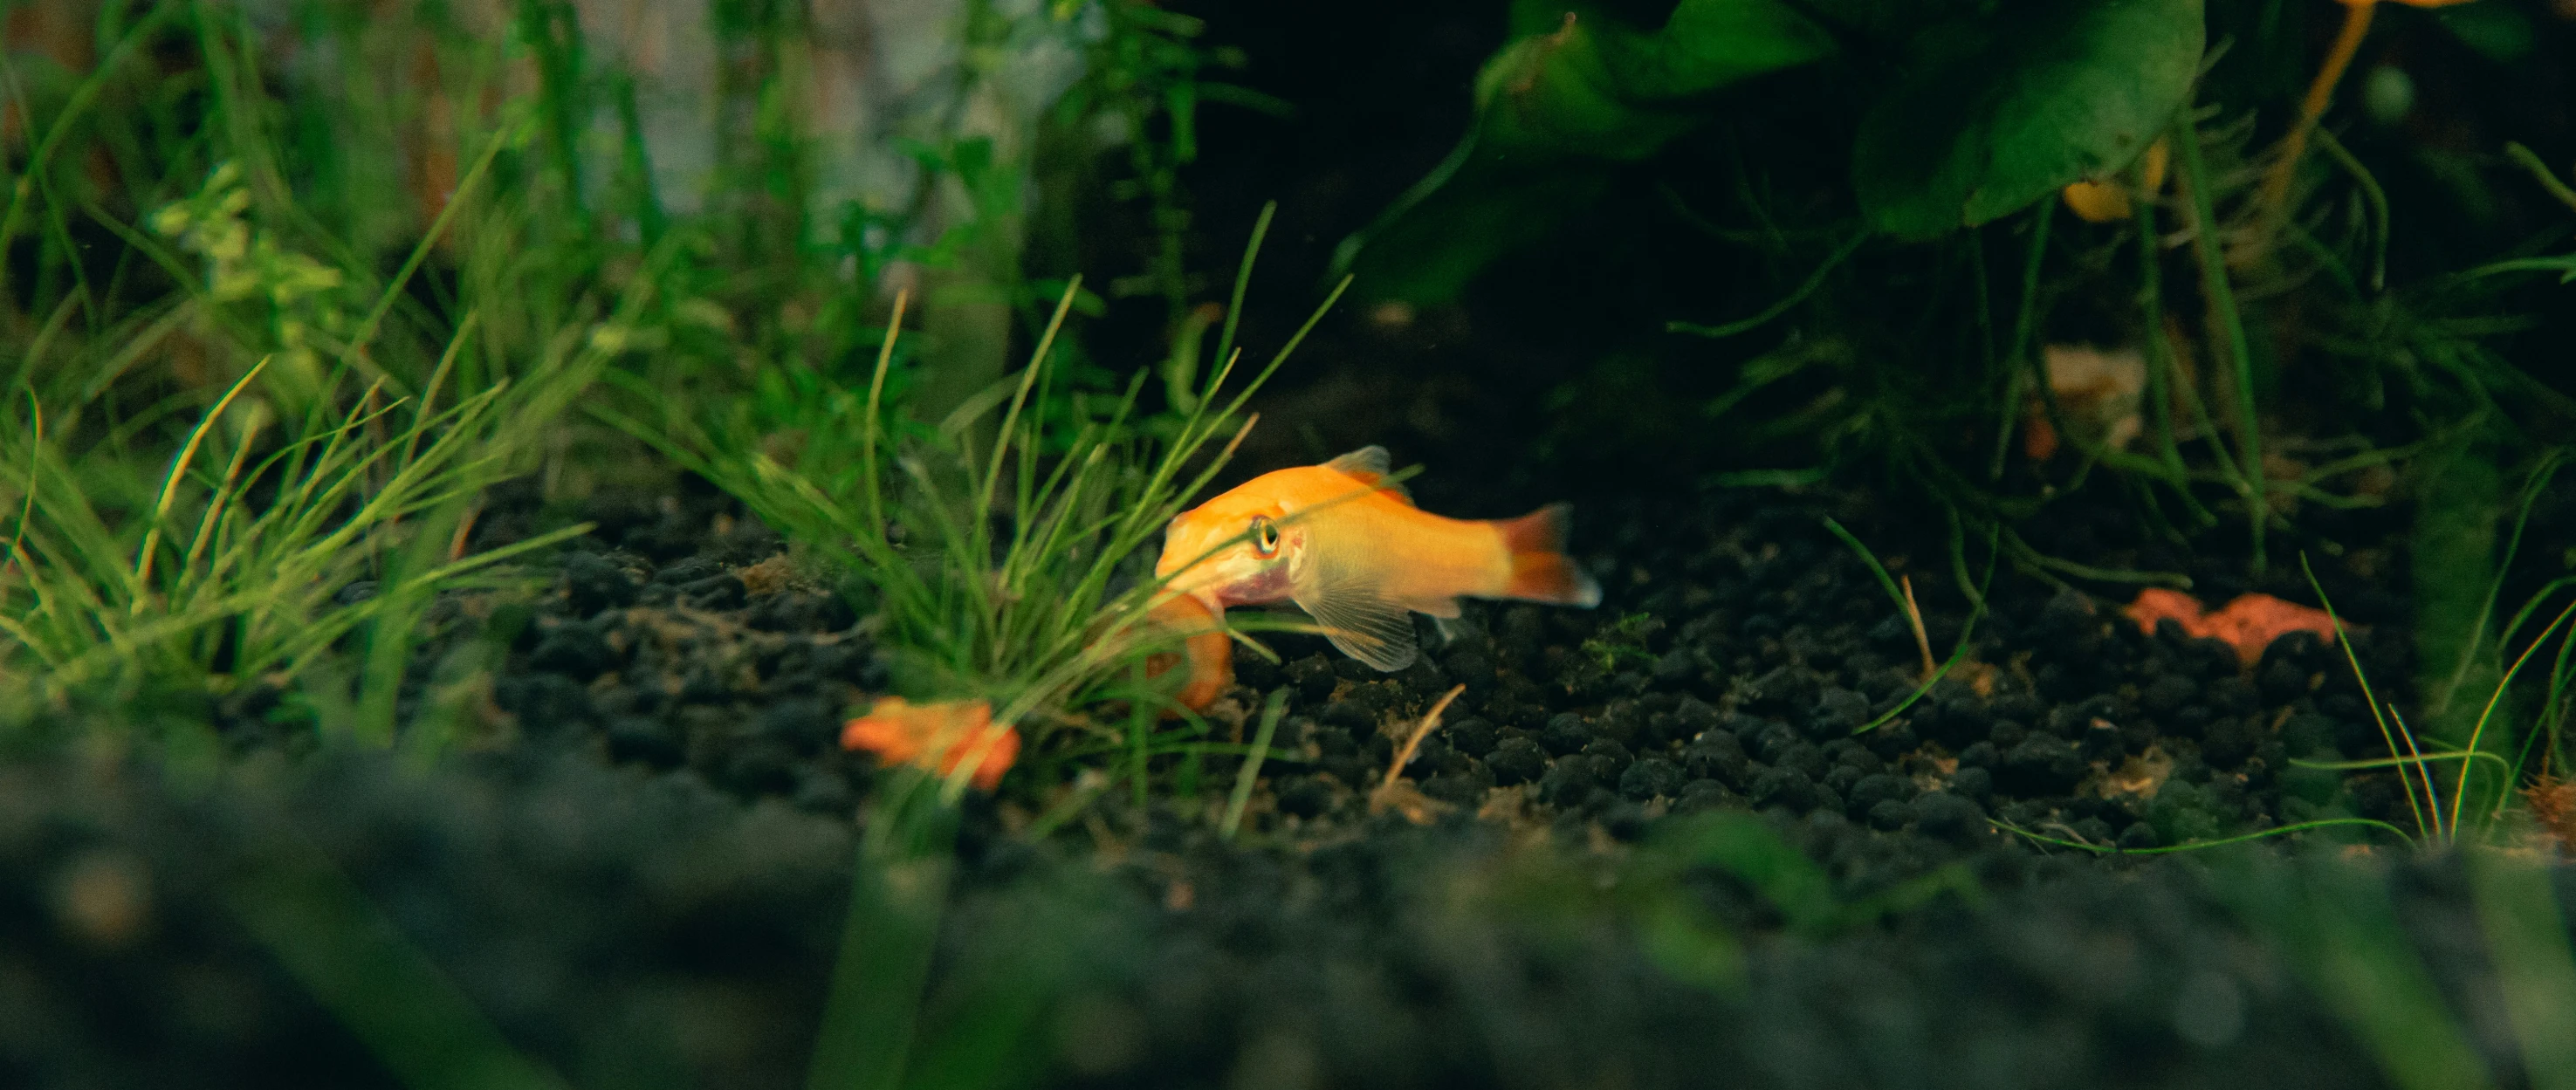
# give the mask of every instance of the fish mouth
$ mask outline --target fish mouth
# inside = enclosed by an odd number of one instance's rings
[[[1217,609],[1231,606],[1264,604],[1286,600],[1293,595],[1286,564],[1273,564],[1247,576],[1199,588],[1193,592]]]
[[[1193,597],[1216,613],[1233,606],[1262,604],[1284,600],[1292,596],[1288,568],[1284,560],[1254,561],[1247,556],[1220,553],[1160,574],[1165,581],[1161,595]]]

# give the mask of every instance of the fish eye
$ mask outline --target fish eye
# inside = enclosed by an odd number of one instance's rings
[[[1251,521],[1251,540],[1257,554],[1265,558],[1277,554],[1280,542],[1280,536],[1277,524],[1271,519],[1265,516],[1255,516]]]

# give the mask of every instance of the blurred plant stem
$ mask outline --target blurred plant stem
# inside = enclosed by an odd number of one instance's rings
[[[936,425],[1003,378],[1010,349],[1014,311],[1008,286],[1012,264],[992,268],[929,269],[924,271],[924,349],[921,381],[914,394],[912,410],[916,419]],[[986,447],[992,425],[989,420],[974,425],[975,447]]]
[[[888,1090],[903,1085],[954,868],[953,846],[958,824],[958,808],[940,797],[938,779],[909,769],[899,770],[869,808],[855,858],[841,947],[807,1079],[807,1090]]]
[[[2226,366],[2235,379],[2232,390],[2239,463],[2233,481],[2246,508],[2252,570],[2259,574],[2267,567],[2266,533],[2271,516],[2263,457],[2252,348],[2225,259],[2216,216],[2212,174],[2205,165],[2199,126],[2188,109],[2176,122],[2172,142],[2178,153],[2181,174],[2179,182],[2190,209],[2193,244],[2199,265],[2214,348],[2224,345]]]
[[[2501,672],[2494,649],[2490,622],[2495,602],[2497,523],[2505,508],[2505,483],[2492,453],[2465,441],[2427,455],[2418,466],[2417,503],[2411,550],[2416,603],[2415,643],[2423,732],[2455,746],[2465,742],[2479,713],[2483,697],[2495,691]]]

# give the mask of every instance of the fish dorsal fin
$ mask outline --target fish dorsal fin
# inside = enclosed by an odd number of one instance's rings
[[[1354,476],[1383,477],[1390,471],[1391,461],[1388,450],[1380,445],[1370,445],[1338,456],[1325,463],[1325,467]]]
[[[1382,593],[1380,580],[1363,566],[1338,561],[1328,553],[1313,558],[1302,573],[1292,576],[1292,594],[1297,604],[1314,618],[1334,647],[1382,672],[1398,671],[1413,663],[1418,653],[1410,611],[1405,604]]]
[[[1413,505],[1412,496],[1401,485],[1380,483],[1389,475],[1391,462],[1389,452],[1381,445],[1371,445],[1344,454],[1324,463],[1324,467],[1350,476],[1364,484],[1378,486],[1379,490],[1409,506]]]

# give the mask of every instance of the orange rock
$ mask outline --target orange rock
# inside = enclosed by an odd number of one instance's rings
[[[2165,619],[2174,619],[2189,632],[2202,621],[2204,610],[2198,601],[2190,596],[2174,590],[2152,587],[2141,590],[2133,603],[2124,608],[2124,612],[2139,623],[2142,629],[2151,635],[2159,622]]]
[[[2173,619],[2191,636],[2221,639],[2234,647],[2241,662],[2249,666],[2259,661],[2263,651],[2275,640],[2296,631],[2312,632],[2328,643],[2336,637],[2333,621],[2327,613],[2264,594],[2246,594],[2235,599],[2216,613],[2205,612],[2199,601],[2185,594],[2161,588],[2148,588],[2123,611],[2151,634],[2161,620]]]
[[[911,763],[947,777],[969,758],[978,760],[970,781],[981,790],[992,790],[1016,758],[1021,739],[1010,725],[992,725],[989,704],[986,700],[951,700],[914,705],[897,696],[880,699],[867,715],[847,721],[842,738],[843,748],[871,752],[886,765]]]

